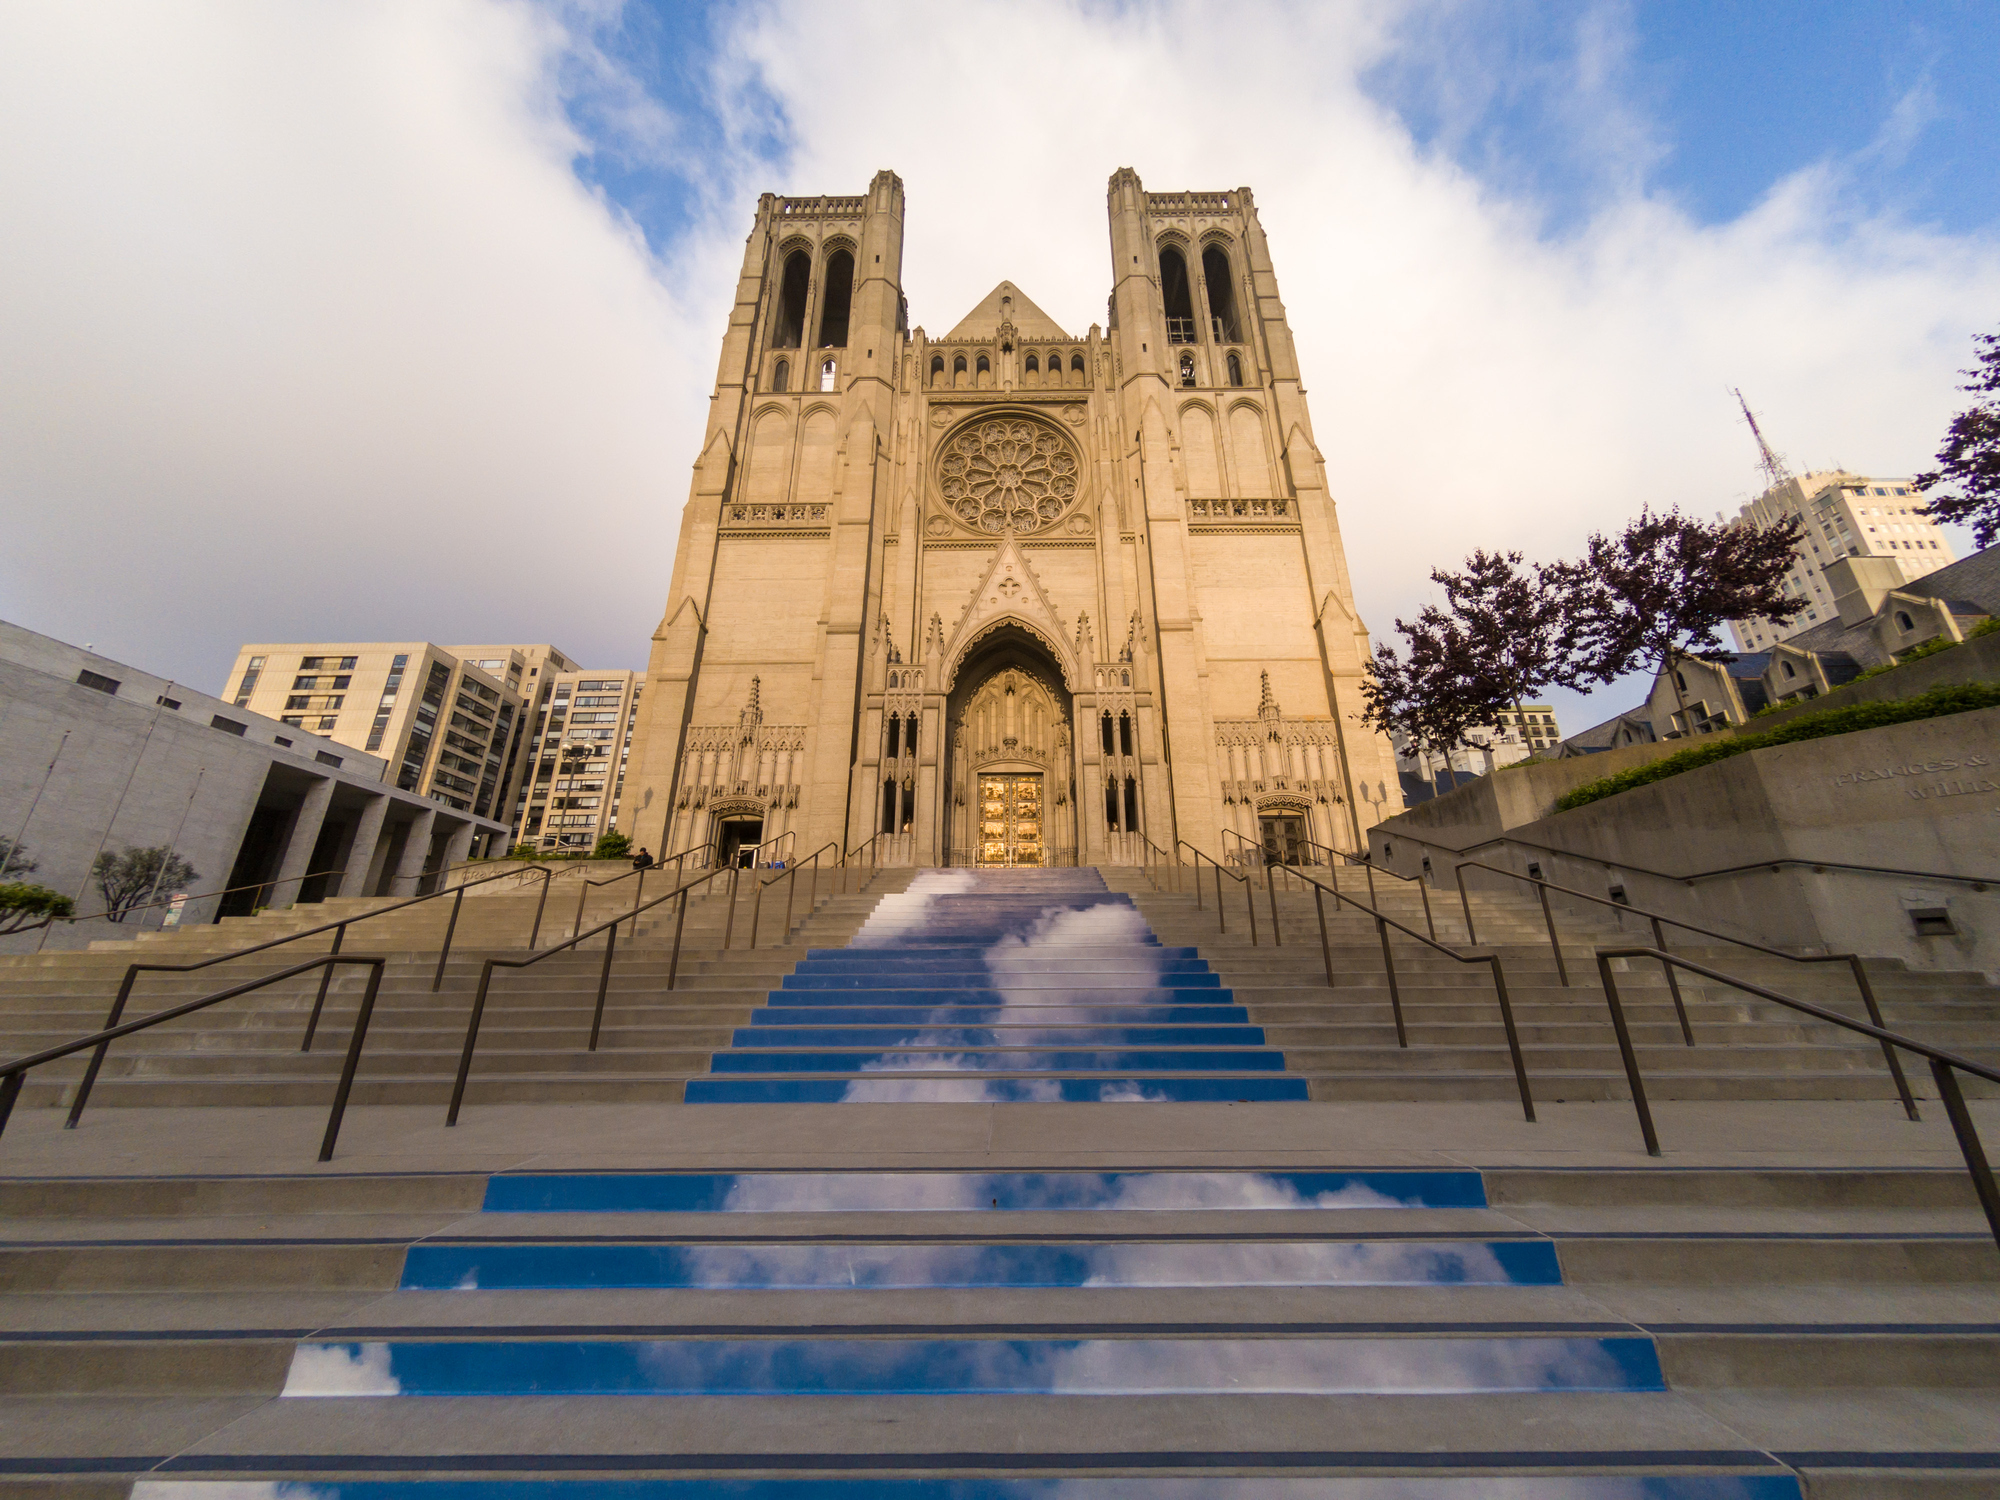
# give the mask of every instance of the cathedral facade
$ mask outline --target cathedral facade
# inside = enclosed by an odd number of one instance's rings
[[[622,792],[618,826],[659,855],[700,847],[804,859],[818,850],[915,865],[1137,863],[1185,844],[1225,861],[1258,844],[1295,859],[1313,842],[1358,852],[1371,825],[1402,808],[1392,747],[1359,719],[1368,650],[1271,260],[1249,191],[1150,194],[1129,168],[1109,179],[1109,326],[1067,332],[1006,281],[941,338],[909,327],[901,283],[905,191],[887,171],[861,197],[763,198],[750,234]]]

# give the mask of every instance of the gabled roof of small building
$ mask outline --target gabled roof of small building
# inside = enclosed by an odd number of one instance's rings
[[[944,337],[944,341],[980,341],[994,338],[1004,317],[1012,320],[1019,338],[1026,341],[1047,340],[1071,340],[1072,336],[1060,328],[1052,319],[1010,282],[1002,281]],[[1003,300],[1009,303],[1003,310]]]
[[[1645,728],[1650,735],[1651,724],[1645,713],[1644,708],[1640,706],[1620,713],[1604,721],[1566,737],[1561,743],[1575,750],[1612,749],[1614,739],[1619,730],[1627,724]]]

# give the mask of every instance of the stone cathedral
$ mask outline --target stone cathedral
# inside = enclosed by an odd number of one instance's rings
[[[1020,866],[1139,862],[1182,841],[1225,861],[1256,844],[1295,860],[1314,842],[1355,852],[1372,824],[1402,809],[1392,747],[1359,719],[1368,649],[1265,235],[1249,191],[1150,193],[1124,168],[1107,187],[1111,278],[1106,326],[1069,332],[1006,281],[940,337],[910,327],[901,279],[906,197],[898,177],[881,172],[863,197],[761,198],[746,251],[622,794],[619,827],[661,856],[703,846],[724,857],[790,834],[769,852],[800,859],[827,844],[889,864]]]

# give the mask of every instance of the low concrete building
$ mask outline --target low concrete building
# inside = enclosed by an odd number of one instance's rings
[[[102,910],[91,872],[100,853],[166,847],[194,869],[187,894],[203,893],[173,909],[180,925],[336,895],[415,894],[424,873],[504,847],[506,826],[398,788],[390,777],[396,761],[304,732],[299,727],[14,625],[0,622],[0,835],[20,846],[37,867],[22,877],[76,899],[79,915]],[[154,906],[119,923],[89,920],[51,929],[45,945],[64,948],[161,925],[167,907]],[[0,942],[0,952],[43,943],[40,933]],[[148,893],[158,903],[176,892]]]

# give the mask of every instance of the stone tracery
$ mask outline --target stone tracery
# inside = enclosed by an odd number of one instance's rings
[[[939,463],[939,487],[948,506],[963,524],[986,533],[1038,531],[1059,521],[1073,503],[1079,491],[1077,459],[1068,442],[1052,429],[1022,417],[992,416],[975,422],[946,440]]]

